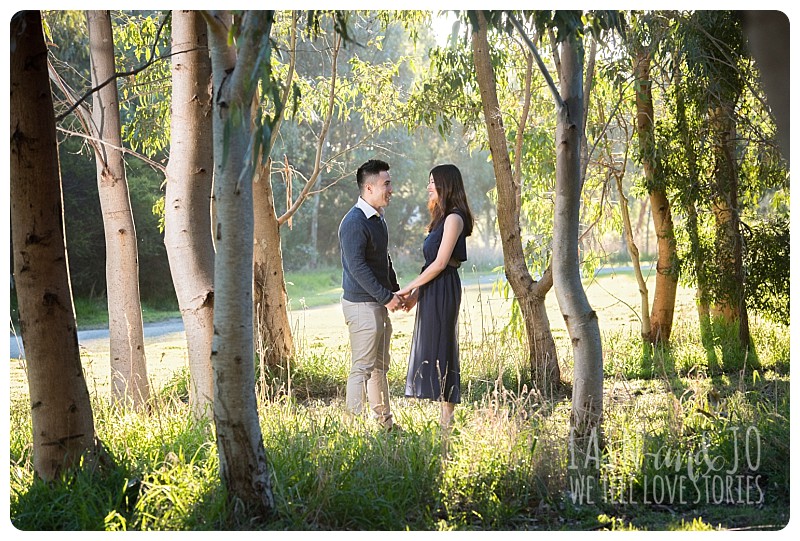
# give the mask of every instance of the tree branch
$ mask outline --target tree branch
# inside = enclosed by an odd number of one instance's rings
[[[385,126],[397,121],[397,117],[386,121],[381,124],[362,137],[358,142],[341,150],[332,155],[326,160],[322,164],[321,168],[326,168],[338,158],[346,154],[363,145],[367,140],[371,140],[375,134],[381,131]],[[333,181],[329,184],[316,190],[309,190],[306,196],[307,197],[321,193],[327,190],[348,176],[354,173],[354,171],[341,176]],[[308,180],[299,170],[292,169],[294,175],[296,175],[304,179],[308,182]],[[375,147],[388,153],[391,151],[376,144]],[[284,171],[285,168],[275,168],[279,172]],[[312,185],[316,185],[315,181]]]
[[[254,91],[250,84],[255,77],[255,71],[260,64],[260,60],[264,50],[263,41],[269,39],[270,32],[265,32],[264,28],[271,28],[271,24],[267,24],[269,15],[267,11],[247,11],[242,19],[241,32],[237,41],[237,54],[236,67],[230,75],[227,85],[230,90],[229,100],[243,104],[249,101],[244,93]]]
[[[73,103],[72,111],[78,110],[76,116],[83,128],[92,146],[98,155],[100,150],[95,141],[87,135],[92,134],[90,112],[86,106],[76,102],[77,100],[75,93],[58,73],[48,58],[48,70],[50,78],[63,93],[67,102]]]
[[[172,53],[164,56],[155,56],[155,52],[160,36],[162,30],[166,23],[171,17],[171,11],[168,11],[158,28],[155,38],[151,47],[151,59],[136,69],[126,72],[116,73],[97,86],[91,89],[80,98],[65,112],[60,115],[55,119],[57,123],[61,121],[70,114],[90,96],[114,81],[118,78],[135,75],[147,68],[154,63],[160,60],[171,57]]]
[[[278,112],[275,124],[270,135],[269,150],[267,154],[271,153],[278,135],[281,123],[285,117],[286,106],[290,95],[295,69],[296,62],[297,24],[298,16],[296,11],[292,11],[292,28],[290,42],[290,58],[287,78],[281,103],[277,106],[281,107]]]
[[[520,34],[526,44],[533,54],[538,66],[544,77],[553,96],[559,111],[562,111],[566,106],[554,82],[541,58],[535,45],[528,36],[524,28],[511,12],[506,12],[509,19]]]
[[[515,147],[513,181],[515,185],[515,212],[518,221],[521,210],[522,163],[522,154],[524,139],[524,134],[530,110],[533,63],[532,55],[525,55],[526,65],[523,109],[520,116],[519,124],[516,136]]]
[[[162,173],[166,174],[166,166],[163,165],[140,153],[125,147],[118,147],[100,139],[87,134],[65,129],[57,126],[57,130],[65,134],[83,138],[90,142],[94,146],[95,143],[99,143],[106,147],[108,147],[119,151],[125,154],[128,154],[141,160]]]
[[[335,102],[335,93],[337,73],[337,65],[339,52],[341,47],[342,39],[341,35],[337,34],[335,38],[333,51],[331,73],[331,83],[329,95],[328,108],[325,120],[317,141],[314,169],[312,174],[304,186],[297,198],[291,206],[278,220],[278,224],[281,225],[289,220],[292,216],[299,208],[308,196],[310,190],[316,182],[322,169],[321,164],[323,147],[331,124]]]

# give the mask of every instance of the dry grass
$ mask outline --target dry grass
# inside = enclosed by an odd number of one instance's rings
[[[476,358],[507,358],[507,354],[486,355],[486,348],[503,349],[497,334],[509,317],[510,302],[492,287],[496,277],[492,275],[478,275],[465,271],[460,330],[461,343],[467,355],[470,347],[477,347],[481,352]],[[585,289],[591,305],[598,315],[601,332],[605,335],[639,333],[639,295],[635,280],[629,272],[603,276],[586,282]],[[340,351],[348,345],[346,328],[339,303],[337,303],[311,308],[293,310],[290,314],[298,349],[305,351]],[[188,367],[184,333],[175,332],[145,339],[148,373],[153,388],[159,389],[172,379],[175,373]],[[104,396],[109,392],[110,369],[109,358],[109,344],[107,339],[91,339],[81,341],[82,359],[90,394]],[[415,316],[415,311],[392,313],[394,367],[404,370]],[[551,290],[546,304],[553,334],[559,346],[558,356],[562,361],[562,377],[570,380],[571,354],[566,329],[553,292]],[[24,360],[11,359],[10,380],[11,398],[19,398],[28,394]],[[682,320],[698,320],[693,306],[693,291],[681,288],[676,309]]]

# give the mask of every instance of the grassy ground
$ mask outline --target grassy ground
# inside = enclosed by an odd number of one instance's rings
[[[753,320],[754,354],[744,357],[735,345],[733,330],[715,327],[709,340],[701,338],[690,291],[681,290],[672,349],[653,351],[642,347],[637,325],[638,292],[630,275],[614,274],[585,284],[603,331],[605,383],[603,446],[575,450],[568,447],[570,402],[567,395],[572,373],[571,347],[553,298],[548,306],[567,392],[547,401],[527,385],[524,353],[519,337],[503,330],[510,304],[491,287],[491,278],[467,277],[461,323],[463,397],[452,433],[441,434],[435,405],[402,398],[413,314],[396,314],[390,381],[393,407],[404,433],[387,435],[365,419],[349,424],[342,415],[342,396],[349,363],[344,324],[337,306],[293,310],[299,352],[291,369],[263,376],[258,389],[264,442],[273,472],[276,511],[269,520],[253,523],[245,513],[229,508],[221,489],[212,423],[190,421],[185,402],[185,354],[179,341],[148,345],[148,358],[170,368],[152,376],[159,391],[150,416],[121,412],[109,406],[101,384],[92,387],[96,426],[100,438],[117,459],[118,468],[102,479],[85,473],[50,487],[32,480],[30,420],[24,389],[11,394],[11,520],[18,529],[181,530],[259,529],[300,530],[628,530],[780,529],[789,521],[789,330],[760,320]],[[101,355],[88,350],[83,360],[88,367],[102,364]],[[88,369],[90,385],[105,378]]]

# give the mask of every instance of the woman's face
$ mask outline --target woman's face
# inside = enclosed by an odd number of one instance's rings
[[[434,202],[438,201],[439,197],[434,180],[433,175],[430,175],[429,179],[428,188],[427,187],[429,198],[429,202]]]

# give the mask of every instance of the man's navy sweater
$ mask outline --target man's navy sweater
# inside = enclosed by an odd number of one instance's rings
[[[391,299],[394,291],[400,290],[388,251],[388,232],[382,219],[377,215],[368,219],[361,209],[355,206],[343,218],[338,232],[343,270],[343,298],[351,302],[376,302],[386,305]]]

